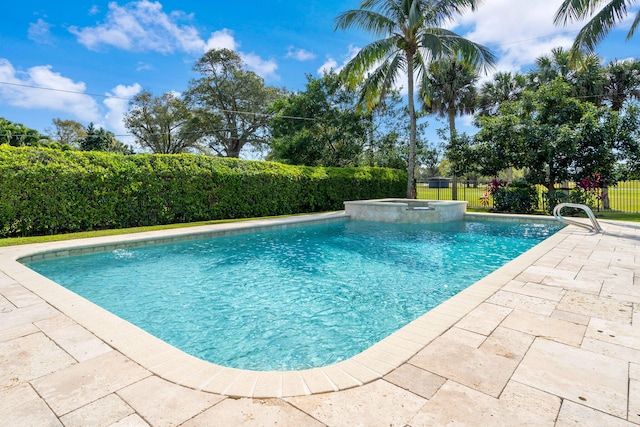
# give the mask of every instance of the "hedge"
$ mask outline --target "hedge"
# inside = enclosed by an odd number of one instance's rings
[[[349,200],[402,196],[406,187],[406,173],[398,170],[379,168],[332,168],[293,166],[270,162],[218,158],[192,154],[168,155],[143,154],[129,155],[98,152],[66,151],[37,147],[13,147],[0,144],[0,237],[37,235],[222,219],[257,217],[344,209],[343,202]]]

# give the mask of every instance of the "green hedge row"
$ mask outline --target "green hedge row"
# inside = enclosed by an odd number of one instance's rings
[[[0,237],[23,236],[209,220],[268,216],[344,209],[343,202],[349,200],[402,196],[406,186],[406,173],[397,170],[378,168],[329,168],[292,166],[269,162],[216,158],[193,154],[170,155],[125,155],[97,152],[66,151],[34,147],[12,147],[0,144]]]

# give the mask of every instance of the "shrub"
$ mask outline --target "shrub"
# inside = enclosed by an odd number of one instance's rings
[[[597,200],[593,193],[589,191],[586,191],[580,188],[576,188],[570,191],[566,191],[558,190],[551,194],[547,192],[543,194],[545,201],[546,209],[549,214],[552,214],[555,207],[561,203],[570,203],[583,204],[588,206],[591,208],[595,208],[597,204]],[[586,216],[585,212],[580,209],[566,207],[562,210],[562,214],[568,216]]]
[[[343,201],[350,200],[401,196],[405,192],[406,173],[398,170],[378,168],[320,168],[293,166],[269,162],[219,158],[188,154],[170,155],[125,155],[112,153],[68,151],[34,147],[11,147],[0,144],[0,236],[22,236],[209,220],[254,217],[344,209]]]
[[[531,213],[538,207],[538,194],[535,187],[526,183],[520,182],[515,182],[507,186],[497,189],[494,195],[494,211],[500,212],[523,213]]]

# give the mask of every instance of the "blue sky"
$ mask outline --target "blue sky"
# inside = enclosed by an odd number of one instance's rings
[[[232,2],[183,0],[137,1],[75,1],[57,2],[33,0],[25,3],[11,0],[0,5],[1,16],[5,17],[0,28],[0,116],[46,133],[54,118],[77,120],[85,125],[92,122],[113,132],[123,141],[129,142],[122,121],[128,99],[145,88],[158,96],[169,91],[183,92],[195,75],[191,70],[194,63],[209,47],[230,48],[239,53],[249,68],[263,77],[267,84],[294,90],[304,89],[307,74],[318,76],[327,68],[339,68],[360,48],[372,40],[368,35],[354,31],[333,31],[335,17],[343,11],[359,7],[360,0],[285,0]],[[554,27],[552,18],[562,0],[485,0],[475,13],[468,13],[448,25],[455,31],[491,48],[500,60],[494,71],[526,71],[535,59],[558,46],[569,47],[581,24],[577,23],[566,27]],[[625,43],[627,22],[614,31],[597,51],[606,60],[640,57],[640,35]],[[432,120],[431,131],[445,125]],[[51,88],[56,90],[33,89],[29,86]],[[637,6],[630,15],[635,16]]]

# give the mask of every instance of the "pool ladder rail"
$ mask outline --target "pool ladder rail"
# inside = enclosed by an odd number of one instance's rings
[[[561,203],[556,205],[553,211],[553,215],[555,219],[562,223],[574,225],[585,228],[589,230],[594,233],[602,233],[603,231],[591,209],[586,205],[582,204],[570,203]],[[591,224],[581,222],[574,220],[572,220],[562,217],[561,210],[566,207],[580,209],[582,209],[586,213],[590,220]]]

